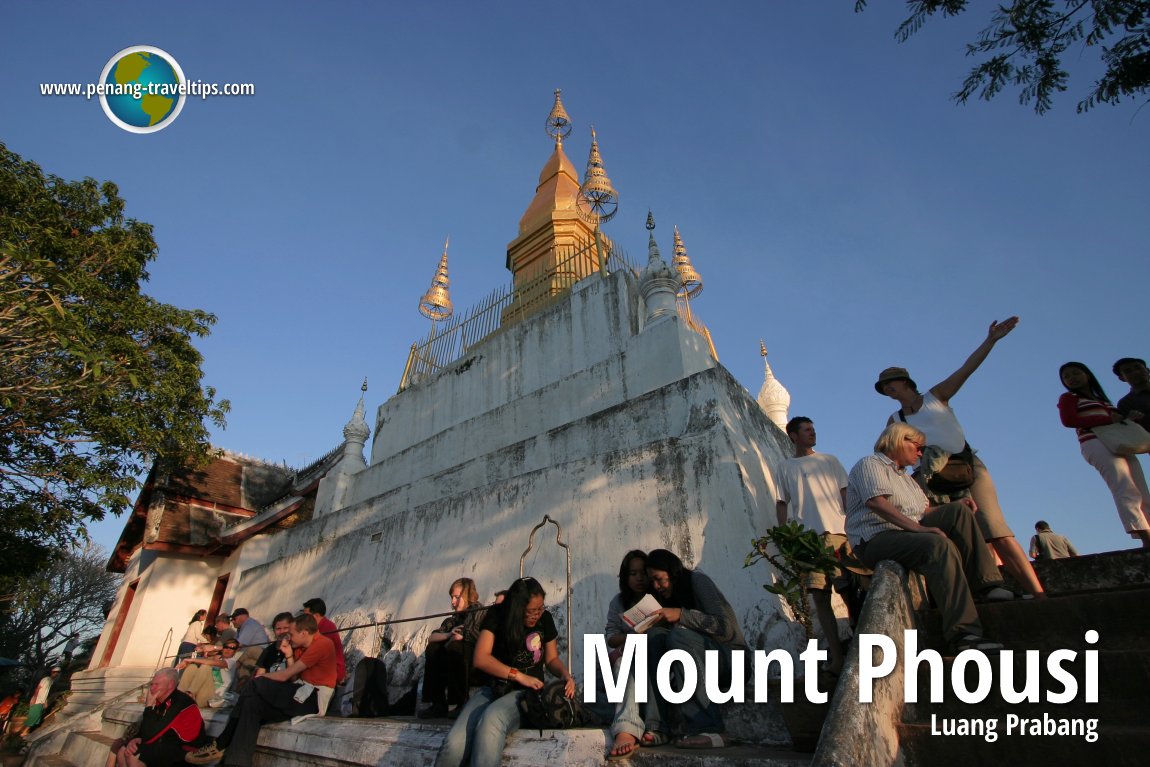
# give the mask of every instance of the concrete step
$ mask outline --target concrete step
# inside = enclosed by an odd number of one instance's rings
[[[1049,675],[1046,668],[1047,652],[1039,656],[1038,702],[1006,703],[1000,695],[1002,671],[999,656],[987,656],[991,663],[990,692],[981,703],[971,704],[961,701],[953,691],[953,658],[944,658],[941,673],[943,695],[940,702],[930,702],[931,669],[924,663],[918,667],[918,702],[907,704],[902,720],[909,723],[925,723],[934,715],[940,717],[972,717],[1005,716],[1012,713],[1023,717],[1039,715],[1044,711],[1056,709],[1070,711],[1062,716],[1091,716],[1115,725],[1135,725],[1147,721],[1144,710],[1150,685],[1150,651],[1099,652],[1098,663],[1098,703],[1084,703],[1086,673],[1084,660],[1081,656],[1074,662],[1062,662],[1061,669],[1073,675],[1078,684],[1078,693],[1074,701],[1066,704],[1054,704],[1046,702],[1047,691],[1059,693],[1064,689],[1063,683]],[[1023,689],[1026,677],[1026,660],[1023,653],[1017,651],[1012,658],[1012,689]],[[977,689],[981,676],[976,665],[968,664],[963,675],[963,686],[970,691]]]
[[[1034,735],[1006,734],[1006,720],[997,720],[996,739],[993,743],[977,735],[931,735],[931,724],[903,724],[898,727],[906,767],[936,767],[940,765],[1042,765],[1046,767],[1080,767],[1084,765],[1105,765],[1109,767],[1144,767],[1150,742],[1150,728],[1114,726],[1098,723],[1096,743],[1087,742],[1083,736]],[[1053,705],[1049,710],[1050,717],[1069,717],[1074,716]]]
[[[426,767],[432,763],[449,728],[449,724],[406,718],[353,719],[312,718],[295,725],[286,723],[262,727],[253,767],[338,767],[387,765],[391,767]],[[603,766],[610,739],[608,732],[602,729],[573,730],[520,730],[511,734],[504,750],[503,764],[516,767],[551,767],[558,764],[568,767]],[[631,759],[632,763],[695,767],[797,767],[809,765],[810,756],[782,749],[751,745],[740,745],[732,748],[701,751],[686,751],[669,746],[656,749],[643,749]]]
[[[1144,649],[1144,637],[1150,635],[1150,588],[1137,587],[1132,589],[1054,596],[1044,600],[1016,600],[1008,602],[978,603],[977,607],[986,635],[1005,644],[1007,649],[1018,650],[1035,649],[1049,652],[1060,649],[1082,650],[1089,649],[1118,651]],[[946,650],[942,637],[940,616],[936,608],[921,614],[924,631],[920,632],[919,644],[942,652]],[[1100,632],[1099,642],[1089,646],[1085,640],[1086,632],[1092,628]]]
[[[113,739],[98,732],[71,732],[66,740],[64,746],[59,755],[77,765],[90,765],[94,767],[101,766],[105,763]]]
[[[25,763],[25,767],[86,767],[86,765],[77,765],[60,755],[53,754],[39,757],[34,757]]]
[[[1150,586],[1150,552],[1139,548],[1127,550],[1094,554],[1071,558],[1047,561],[1033,562],[1034,569],[1047,592],[1053,594],[1073,592],[1079,593],[1092,591]]]

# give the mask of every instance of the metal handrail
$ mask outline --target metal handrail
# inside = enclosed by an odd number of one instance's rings
[[[556,544],[565,550],[566,556],[566,607],[567,619],[566,623],[567,643],[567,666],[569,673],[571,669],[572,639],[572,607],[573,597],[571,583],[571,553],[569,545],[561,540],[562,529],[558,522],[549,517],[546,513],[543,520],[532,529],[529,537],[528,546],[521,555],[519,571],[520,579],[524,574],[524,561],[533,548],[535,535],[537,531],[549,522],[556,526]]]

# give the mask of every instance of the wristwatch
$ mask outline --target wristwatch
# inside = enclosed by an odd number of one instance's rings
[[[512,666],[509,670],[507,677],[507,680],[512,681],[510,680],[515,680],[518,675],[518,670]]]

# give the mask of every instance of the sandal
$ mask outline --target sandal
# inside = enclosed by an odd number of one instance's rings
[[[649,731],[644,733],[640,741],[640,746],[645,747],[655,747],[662,746],[668,743],[670,739],[666,733],[654,731]]]
[[[607,760],[615,760],[627,758],[640,747],[640,741],[632,735],[625,733],[620,733],[620,735],[627,735],[632,738],[629,742],[621,743],[618,742],[618,736],[616,736],[616,740],[609,752],[608,751]]]
[[[684,736],[675,742],[676,748],[690,749],[726,748],[729,744],[723,734],[709,733],[702,733],[700,734]]]

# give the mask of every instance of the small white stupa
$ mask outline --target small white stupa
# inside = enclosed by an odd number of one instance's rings
[[[767,358],[768,353],[764,342],[760,339],[760,350],[764,363],[764,381],[757,397],[757,402],[766,414],[779,428],[784,430],[788,421],[788,413],[791,397],[788,391],[778,380],[774,375]]]

